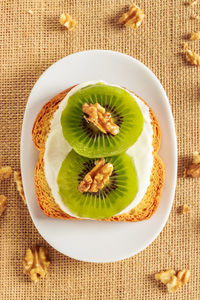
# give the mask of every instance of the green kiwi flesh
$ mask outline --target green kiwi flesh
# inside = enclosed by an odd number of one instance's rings
[[[67,104],[61,115],[61,123],[64,137],[75,151],[79,154],[86,157],[97,158],[116,155],[126,151],[129,147],[135,143],[143,130],[143,116],[138,104],[130,93],[123,89],[118,87],[106,85],[102,83],[92,84],[79,90],[70,96]],[[106,109],[106,111],[111,113],[112,120],[119,126],[119,133],[114,136],[109,133],[106,134],[102,132],[94,125],[86,120],[82,109],[83,103],[93,104],[98,103]]]
[[[94,167],[96,159],[87,158],[79,155],[72,149],[63,162],[58,175],[57,180],[60,195],[64,204],[74,215],[81,218],[100,219],[108,218],[119,213],[133,201],[138,191],[138,182],[137,175],[134,164],[131,158],[125,153],[115,156],[105,158],[105,163],[112,163],[114,168],[107,185],[105,185],[103,189],[95,193],[88,192],[82,193],[78,190],[78,186],[88,172]]]

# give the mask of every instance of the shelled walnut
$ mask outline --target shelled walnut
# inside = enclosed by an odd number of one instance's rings
[[[198,0],[189,0],[188,3],[188,5],[193,6],[197,4]]]
[[[73,30],[76,25],[76,21],[72,19],[72,17],[67,13],[62,13],[60,16],[60,24],[66,27],[69,31]]]
[[[198,66],[200,65],[200,56],[198,54],[193,51],[189,49],[186,49],[185,51],[186,55],[186,59],[190,64]]]
[[[7,200],[6,196],[2,195],[0,195],[0,217],[2,215],[5,210],[6,206],[6,202]]]
[[[105,159],[103,158],[95,162],[95,166],[91,171],[86,174],[84,178],[80,183],[78,187],[78,189],[81,193],[86,192],[97,192],[103,188],[108,182],[111,175],[113,171],[113,165],[110,163],[105,164]]]
[[[200,38],[200,31],[198,31],[191,33],[191,35],[190,40],[194,41],[195,40],[199,40]]]
[[[190,176],[194,178],[200,178],[200,152],[194,152],[193,155],[193,160],[191,166],[190,164],[187,170],[185,170],[184,177]]]
[[[168,293],[169,292],[176,292],[180,287],[184,285],[189,281],[190,277],[190,270],[186,269],[184,269],[176,273],[175,270],[171,269],[170,269],[166,271],[162,271],[159,273],[155,274],[155,279],[160,281],[167,286]]]
[[[0,181],[6,179],[7,179],[11,176],[12,172],[12,170],[10,166],[6,166],[4,167],[0,167]]]
[[[21,173],[20,171],[15,171],[14,174],[14,180],[16,184],[17,189],[24,203],[25,205],[26,203],[25,195],[24,193],[23,186],[22,182]]]
[[[191,19],[196,20],[200,20],[200,16],[195,14],[192,14],[191,17]]]
[[[109,112],[106,112],[105,108],[98,104],[99,103],[91,104],[84,103],[82,109],[84,113],[88,115],[88,117],[85,117],[86,121],[90,122],[96,126],[99,130],[106,134],[106,133],[110,133],[113,135],[115,135],[119,133],[119,126],[114,123]]]
[[[182,213],[185,214],[189,213],[190,211],[190,207],[188,205],[184,204],[182,208]]]
[[[128,12],[123,14],[120,18],[119,17],[118,23],[127,26],[125,27],[130,27],[134,29],[136,29],[141,25],[144,18],[144,14],[142,9],[139,8],[136,4],[132,4],[129,8]]]
[[[38,278],[43,278],[46,276],[48,267],[49,267],[50,262],[47,258],[47,252],[45,248],[43,247],[37,247],[37,246],[32,250],[29,248],[27,249],[25,259],[24,257],[23,266],[23,270],[25,274],[29,275],[32,281],[36,282],[40,279]]]

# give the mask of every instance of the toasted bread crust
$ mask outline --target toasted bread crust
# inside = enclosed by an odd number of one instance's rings
[[[80,219],[71,216],[62,211],[58,205],[55,202],[45,177],[44,168],[44,163],[43,159],[45,148],[45,144],[50,128],[50,122],[55,112],[58,108],[59,104],[73,87],[71,87],[57,95],[44,105],[35,120],[32,132],[32,137],[34,145],[40,152],[35,171],[35,186],[38,203],[44,214],[50,217],[64,219],[74,219],[78,220]],[[156,210],[159,204],[161,195],[161,191],[164,184],[165,174],[163,162],[157,154],[160,146],[161,134],[159,123],[152,109],[149,107],[150,114],[152,122],[153,132],[154,163],[150,180],[150,184],[141,202],[133,209],[128,213],[126,213],[106,219],[102,219],[102,221],[120,221],[133,222],[145,220],[151,217]],[[139,97],[143,102],[145,101]]]

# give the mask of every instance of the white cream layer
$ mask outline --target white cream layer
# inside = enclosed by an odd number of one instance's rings
[[[71,90],[61,102],[51,121],[50,131],[45,145],[44,162],[44,166],[45,176],[52,193],[52,195],[55,201],[64,212],[72,216],[76,216],[65,206],[59,193],[59,188],[57,183],[57,179],[62,163],[72,148],[65,139],[62,132],[61,122],[60,121],[62,112],[67,104],[69,97],[85,86],[98,83],[99,81],[92,81],[84,83],[78,85]],[[136,143],[128,149],[127,153],[133,160],[136,168],[138,179],[138,193],[131,203],[122,211],[117,214],[128,212],[137,205],[143,198],[150,183],[150,178],[153,165],[153,145],[152,147],[153,130],[151,124],[151,120],[148,106],[143,103],[139,98],[127,91],[131,94],[140,107],[144,120],[143,130]],[[104,83],[108,85],[118,87],[120,86]]]

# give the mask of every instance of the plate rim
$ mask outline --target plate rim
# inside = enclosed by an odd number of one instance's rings
[[[141,252],[153,243],[153,242],[159,235],[165,226],[169,217],[174,199],[176,187],[177,179],[177,140],[175,127],[175,123],[172,112],[170,103],[166,93],[160,81],[156,76],[152,70],[150,69],[140,61],[133,57],[124,53],[118,51],[99,49],[93,49],[89,50],[80,51],[73,53],[62,58],[50,65],[45,71],[41,73],[37,79],[30,92],[29,95],[24,112],[21,134],[20,145],[20,165],[23,185],[24,185],[23,164],[23,155],[24,135],[27,110],[30,102],[30,98],[32,93],[39,84],[39,80],[46,76],[49,70],[50,70],[57,64],[61,63],[63,60],[70,59],[72,56],[83,55],[87,53],[109,53],[122,56],[130,60],[134,60],[135,63],[141,66],[153,76],[153,80],[155,80],[159,86],[159,90],[167,101],[166,100],[166,104],[168,109],[168,115],[170,119],[169,125],[170,129],[173,139],[173,155],[174,165],[173,182],[171,191],[171,195],[169,203],[169,209],[165,214],[165,218],[163,218],[161,223],[158,229],[154,233],[152,237],[145,246],[140,248],[141,249],[137,251],[133,251],[127,255],[121,255],[120,257],[114,258],[114,254],[112,259],[104,260],[92,260],[84,259],[80,257],[74,256],[70,254],[70,256],[62,251],[57,249],[55,245],[50,241],[48,237],[44,236],[41,232],[36,224],[27,200],[27,207],[33,223],[39,233],[45,241],[57,251],[65,255],[77,260],[92,263],[109,263],[123,260],[132,257]]]

